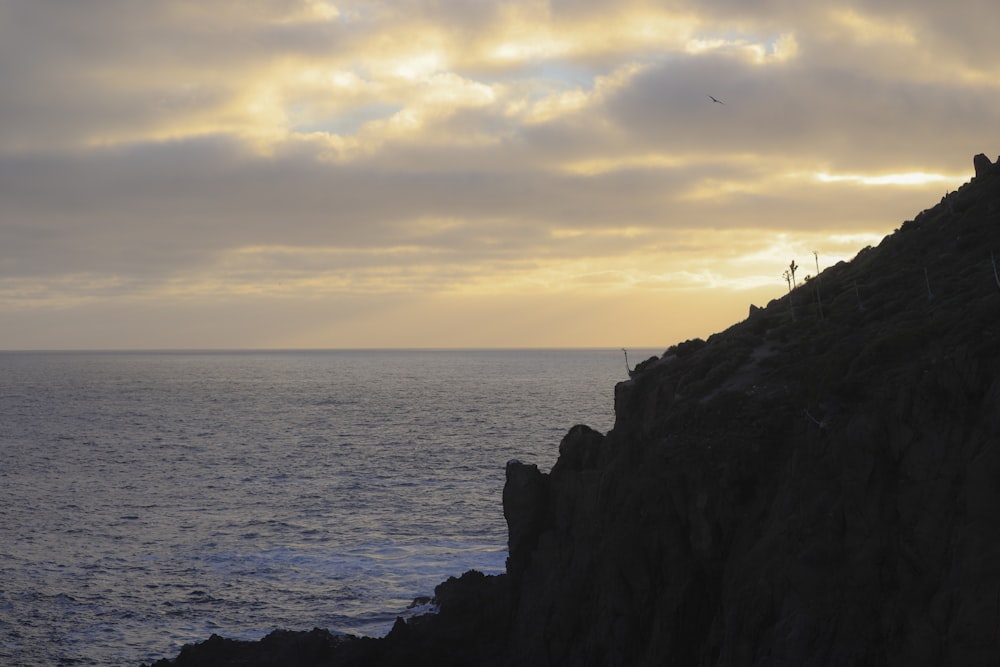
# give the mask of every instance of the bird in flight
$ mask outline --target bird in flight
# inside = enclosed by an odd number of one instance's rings
[[[725,103],[711,95],[708,95],[708,96],[712,101],[714,103],[724,104]]]

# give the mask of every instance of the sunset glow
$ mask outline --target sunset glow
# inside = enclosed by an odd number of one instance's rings
[[[52,348],[665,346],[724,328],[783,292],[782,268],[792,259],[816,271],[851,257],[971,178],[973,153],[996,156],[1000,85],[992,47],[1000,6],[964,13],[927,2],[891,12],[861,0],[826,8],[776,5],[749,11],[744,3],[552,2],[329,2],[318,0],[198,3],[175,1],[74,3],[55,10],[32,0],[0,3],[0,54],[4,76],[0,107],[0,349]]]

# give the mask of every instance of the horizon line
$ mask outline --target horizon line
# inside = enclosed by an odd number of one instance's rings
[[[571,350],[610,350],[619,351],[623,349],[645,350],[666,349],[671,345],[612,345],[526,346],[421,346],[407,347],[403,346],[353,347],[234,347],[193,347],[159,348],[155,347],[115,348],[8,348],[0,349],[0,354],[33,353],[227,353],[265,353],[288,352],[294,353],[325,352],[424,352],[477,351],[548,351]]]

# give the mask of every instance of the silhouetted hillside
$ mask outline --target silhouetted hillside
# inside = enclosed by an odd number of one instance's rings
[[[708,341],[687,341],[643,363],[615,391],[616,426],[606,435],[578,425],[564,437],[556,466],[546,475],[527,463],[509,462],[503,504],[510,530],[508,573],[495,578],[470,573],[439,586],[440,615],[401,621],[384,640],[335,640],[317,630],[318,654],[283,664],[383,665],[424,664],[483,665],[988,665],[1000,661],[1000,280],[990,252],[1000,257],[1000,168],[977,156],[975,179],[852,260],[833,266]],[[250,644],[240,663],[215,653],[210,664],[271,664]],[[206,665],[205,643],[182,653],[176,665]]]
[[[605,437],[578,429],[567,436],[560,459],[546,480],[544,518],[511,556],[529,562],[514,584],[521,595],[511,641],[515,664],[718,665],[991,664],[1000,659],[1000,372],[1000,283],[990,252],[1000,253],[1000,172],[990,164],[971,182],[851,261],[830,268],[723,333],[670,348],[660,359],[648,360],[616,390],[616,427]]]

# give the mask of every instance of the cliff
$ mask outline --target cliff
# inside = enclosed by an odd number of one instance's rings
[[[1000,279],[991,254],[1000,256],[1000,167],[977,155],[976,178],[850,261],[829,268],[722,333],[677,345],[638,366],[615,390],[616,426],[605,435],[578,425],[565,436],[550,474],[514,460],[508,464],[504,501],[510,540],[508,573],[494,578],[469,572],[438,587],[441,614],[402,621],[383,640],[313,639],[328,648],[290,664],[623,665],[995,665],[1000,656]],[[183,652],[175,664],[279,664],[260,660],[197,662],[204,643]]]

